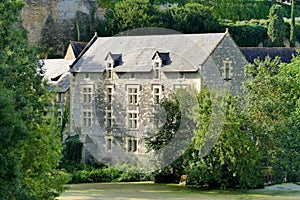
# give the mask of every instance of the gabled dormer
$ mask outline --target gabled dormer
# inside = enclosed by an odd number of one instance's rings
[[[170,58],[169,53],[162,52],[156,51],[152,58],[153,70],[153,78],[156,79],[160,79],[160,72],[161,66],[162,68],[164,64],[165,65],[169,64],[170,60]]]
[[[112,54],[110,51],[105,58],[106,70],[106,78],[108,79],[112,79],[112,69],[117,66],[121,64],[122,56],[122,54]]]

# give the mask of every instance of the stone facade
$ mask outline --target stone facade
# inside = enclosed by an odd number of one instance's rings
[[[243,67],[248,63],[228,33],[229,32],[218,34],[206,34],[163,36],[134,36],[107,38],[94,38],[82,55],[71,65],[70,84],[70,134],[79,134],[84,144],[83,162],[87,162],[91,160],[101,163],[116,163],[131,160],[136,156],[141,156],[146,153],[145,138],[160,127],[154,116],[155,110],[160,100],[172,93],[178,88],[193,88],[199,91],[204,84],[213,87],[222,87],[235,95],[241,93],[241,84],[244,80]]]

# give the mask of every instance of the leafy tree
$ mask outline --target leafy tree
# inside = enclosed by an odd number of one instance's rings
[[[247,79],[244,85],[247,95],[245,101],[246,111],[252,123],[251,131],[259,149],[263,156],[263,164],[266,169],[270,169],[269,172],[272,173],[272,181],[280,183],[286,179],[289,181],[294,180],[299,174],[299,128],[299,115],[298,111],[299,107],[300,87],[298,78],[300,70],[298,62],[300,58],[297,58],[290,64],[279,65],[279,57],[273,60],[268,57],[264,61],[256,60],[255,63],[246,66],[245,71]]]
[[[8,183],[1,185],[0,190],[1,199],[52,199],[60,193],[63,189],[63,184],[67,181],[66,176],[60,172],[55,170],[61,157],[61,151],[62,145],[57,124],[51,116],[50,109],[50,104],[51,96],[41,79],[37,73],[39,49],[28,46],[26,34],[25,30],[18,27],[18,18],[23,5],[22,0],[11,0],[0,2],[0,60],[1,92],[4,96],[1,100],[6,107],[0,107],[6,120],[1,121],[1,133],[6,140],[0,143],[6,147],[0,152],[1,163],[7,163],[1,166],[1,183]]]
[[[102,29],[100,34],[112,35],[128,30],[138,28],[155,26],[159,25],[157,16],[158,12],[149,2],[149,0],[125,0],[116,3],[113,9],[107,10],[105,13],[104,21],[100,25],[100,29]]]
[[[263,180],[262,175],[260,172],[260,154],[257,150],[255,143],[252,139],[252,135],[248,128],[250,122],[237,101],[233,97],[228,96],[226,101],[220,106],[226,106],[226,120],[221,131],[219,139],[212,149],[210,153],[206,155],[203,152],[206,140],[204,139],[212,122],[211,120],[212,106],[211,95],[207,89],[203,89],[198,96],[200,111],[200,115],[198,120],[199,124],[199,128],[196,132],[193,144],[189,151],[187,152],[185,157],[186,173],[189,174],[188,183],[199,186],[208,185],[211,187],[232,188],[255,188],[263,185]]]
[[[164,14],[163,16],[164,22],[164,26],[168,28],[176,30],[183,33],[196,33],[211,32],[215,32],[219,30],[220,26],[218,20],[215,16],[211,8],[195,3],[188,3],[181,7],[164,10]]]
[[[282,8],[280,5],[276,4],[271,7],[269,14],[268,34],[270,42],[269,46],[275,46],[279,47],[280,46],[284,46],[284,41],[285,37],[286,29],[283,18]]]

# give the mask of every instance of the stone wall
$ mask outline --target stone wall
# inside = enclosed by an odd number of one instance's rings
[[[63,56],[70,40],[83,41],[87,41],[94,35],[97,20],[101,14],[101,10],[98,7],[97,0],[23,0],[26,5],[21,14],[22,25],[27,29],[29,42],[32,44],[37,43],[46,45],[49,49],[50,47],[54,50],[50,53],[57,56]]]

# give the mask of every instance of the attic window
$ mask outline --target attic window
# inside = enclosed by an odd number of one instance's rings
[[[232,74],[232,61],[223,61],[223,77],[225,81],[227,81],[231,80]]]
[[[62,75],[62,74],[59,75],[53,78],[51,78],[51,81],[58,81],[59,79]]]

